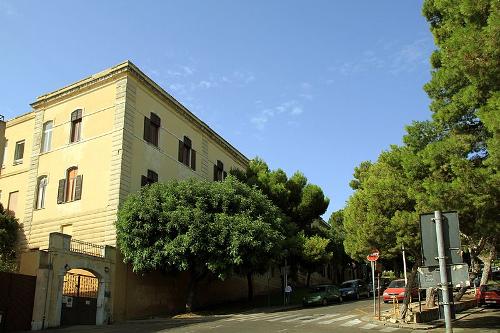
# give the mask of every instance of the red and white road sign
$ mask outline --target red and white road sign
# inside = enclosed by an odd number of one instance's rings
[[[367,256],[367,260],[371,262],[377,261],[379,257],[379,251],[377,249],[373,249],[371,253]]]

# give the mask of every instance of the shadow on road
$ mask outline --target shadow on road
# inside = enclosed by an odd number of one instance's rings
[[[465,317],[459,320],[453,322],[453,328],[489,328],[487,329],[495,328],[500,328],[500,309],[496,309],[485,309],[481,314],[477,316],[473,315]]]
[[[221,317],[195,317],[191,318],[162,318],[130,321],[101,326],[85,325],[72,326],[46,330],[43,332],[52,333],[83,333],[87,332],[98,333],[130,333],[134,332],[149,333],[153,333],[168,329],[181,327],[203,323],[215,322],[221,319]]]

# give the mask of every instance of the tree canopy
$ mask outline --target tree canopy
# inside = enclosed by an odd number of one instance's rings
[[[363,162],[355,170],[351,186],[355,191],[344,210],[345,244],[347,253],[357,258],[371,246],[380,248],[389,255],[395,254],[401,243],[418,257],[419,240],[418,233],[418,214],[440,210],[455,210],[459,212],[461,230],[468,246],[472,249],[476,243],[479,252],[486,243],[491,249],[496,246],[500,234],[499,215],[500,179],[498,175],[499,160],[500,104],[499,100],[500,68],[500,2],[492,0],[464,0],[460,1],[438,0],[425,0],[422,11],[430,24],[437,48],[431,57],[432,79],[423,87],[431,99],[432,120],[411,123],[407,128],[403,146],[392,146],[388,151],[382,152],[376,162]]]
[[[119,210],[116,227],[119,246],[126,262],[131,262],[134,272],[144,272],[159,270],[179,272],[188,270],[190,278],[186,306],[187,310],[191,310],[196,284],[209,273],[223,279],[235,272],[249,273],[266,271],[271,263],[280,253],[280,244],[283,239],[282,222],[277,208],[261,192],[238,181],[232,177],[228,177],[224,182],[210,182],[193,179],[181,181],[171,181],[163,184],[157,183],[142,188],[140,192],[130,195]]]

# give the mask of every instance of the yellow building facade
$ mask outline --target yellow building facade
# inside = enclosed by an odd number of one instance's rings
[[[62,293],[68,271],[75,268],[86,269],[99,278],[100,292],[97,301],[97,324],[182,308],[182,277],[170,277],[157,273],[141,276],[132,273],[130,267],[122,263],[119,251],[112,250],[116,245],[115,221],[120,203],[130,194],[151,182],[196,177],[210,181],[223,179],[231,168],[246,169],[248,159],[148,77],[135,65],[128,61],[38,98],[31,105],[33,111],[7,121],[0,121],[0,202],[18,218],[22,228],[20,235],[21,272],[38,276],[33,325],[34,329],[61,324],[61,312],[69,303]],[[49,297],[43,300],[43,291]],[[77,247],[91,249],[80,251]]]

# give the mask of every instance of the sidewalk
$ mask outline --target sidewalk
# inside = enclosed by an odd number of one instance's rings
[[[428,330],[444,326],[444,320],[436,320],[426,323],[403,323],[399,322],[395,323],[388,321],[380,321],[372,316],[367,316],[361,319],[379,325],[398,328],[402,328],[416,330]],[[474,314],[484,311],[484,308],[471,308],[473,309],[466,310],[460,313],[456,314],[456,318],[451,322],[455,322]]]

